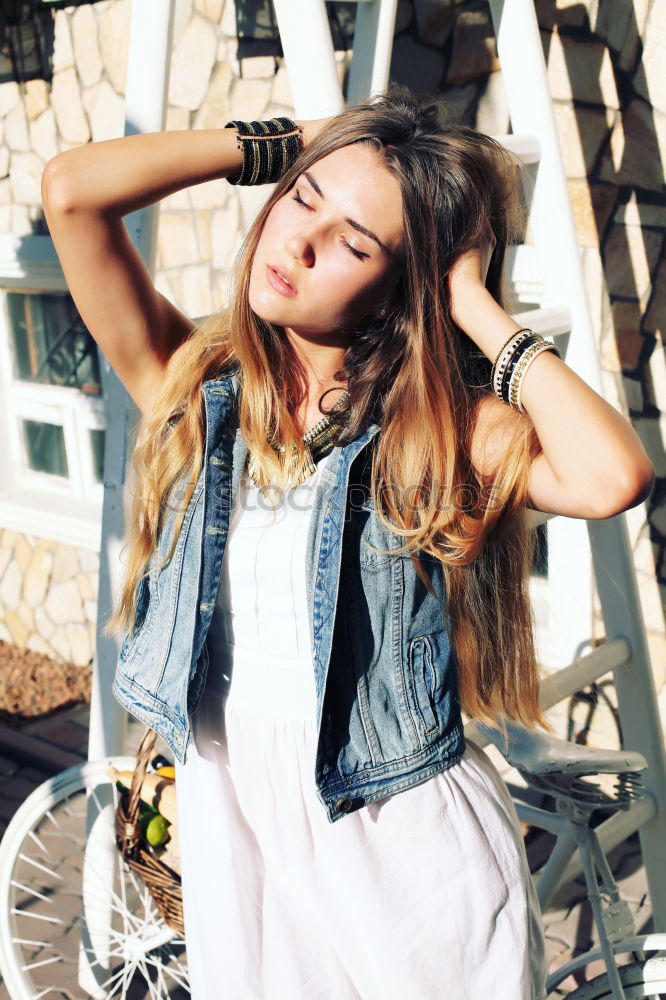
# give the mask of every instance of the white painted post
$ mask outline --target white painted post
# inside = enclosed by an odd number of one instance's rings
[[[292,0],[274,0],[274,7],[292,93],[296,118],[306,120],[327,117],[344,109],[344,101],[340,85],[331,35],[324,0],[310,0],[306,3],[296,3]]]
[[[98,608],[98,627],[90,718],[89,753],[90,759],[124,752],[128,716],[110,693],[118,652],[118,642],[101,635],[101,626],[107,619],[118,595],[121,572],[120,549],[124,543],[123,496],[128,431],[138,418],[138,409],[100,351],[100,358],[107,415],[105,445],[104,490]],[[125,104],[125,135],[163,130],[165,124],[174,0],[133,0]],[[154,205],[126,217],[127,227],[148,268],[154,269],[158,207]]]
[[[361,2],[357,5],[352,57],[347,90],[347,104],[352,106],[369,96],[384,93],[388,85],[397,7],[397,0],[370,0],[370,2]]]
[[[581,260],[548,84],[547,72],[533,0],[489,0],[513,132],[535,134],[542,148],[534,193],[532,217],[542,278],[549,305],[565,304],[572,313],[572,332],[565,360],[592,388],[603,396],[601,367],[588,303]],[[649,764],[643,781],[657,801],[657,814],[639,831],[656,927],[666,923],[666,867],[663,862],[663,846],[666,841],[666,760],[653,676],[624,514],[606,520],[586,522],[590,545],[576,549],[585,542],[583,521],[555,517],[549,524],[549,537],[557,540],[557,550],[570,562],[569,575],[588,573],[590,550],[608,639],[624,636],[632,647],[631,663],[614,671],[625,748],[642,752]],[[588,633],[587,585],[573,590],[574,601],[584,603],[584,619],[573,602],[566,603],[567,613],[580,627],[579,641],[584,642]],[[550,534],[554,521],[559,522],[557,534]]]
[[[100,559],[96,654],[93,676],[88,753],[89,759],[122,754],[127,733],[127,714],[112,695],[111,689],[118,653],[118,641],[102,636],[101,629],[116,601],[121,575],[120,550],[124,542],[123,500],[128,432],[138,417],[139,411],[103,355],[99,352],[106,411],[103,514]],[[125,135],[158,131],[165,127],[174,4],[174,0],[133,0],[125,104]],[[104,796],[104,815],[100,815],[93,801],[88,810],[88,841],[85,854],[84,876],[84,903],[79,958],[79,984],[87,996],[101,1000],[109,994],[105,985],[115,946],[112,934],[112,897],[117,859],[116,845],[93,834],[106,819],[112,826],[114,810],[111,787],[98,790],[98,802]],[[154,269],[158,206],[150,206],[127,217],[127,229],[151,273]],[[85,889],[92,884],[85,872],[97,872],[93,893]]]
[[[541,153],[536,176],[531,217],[540,278],[545,294],[544,306],[566,304],[572,316],[572,332],[566,352],[566,362],[596,391],[603,394],[600,367],[561,152],[533,0],[514,0],[510,3],[491,0],[490,7],[497,39],[498,54],[507,95],[512,131],[537,135]],[[585,522],[576,519],[556,518],[548,523],[549,573],[549,595],[552,616],[557,628],[558,666],[574,660],[592,637],[593,619],[592,562]]]

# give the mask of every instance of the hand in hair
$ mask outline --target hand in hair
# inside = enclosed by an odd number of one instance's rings
[[[486,238],[459,257],[449,271],[449,285],[451,297],[451,307],[454,320],[460,322],[456,317],[456,310],[460,305],[466,294],[478,287],[485,287],[486,280],[491,258],[496,244],[495,238],[490,230]]]

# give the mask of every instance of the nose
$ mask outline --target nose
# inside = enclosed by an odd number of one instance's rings
[[[310,267],[314,261],[314,249],[312,243],[307,234],[302,230],[291,234],[285,242],[285,249],[293,258],[304,266]]]

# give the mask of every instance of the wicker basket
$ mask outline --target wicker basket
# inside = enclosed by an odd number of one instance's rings
[[[151,853],[142,843],[139,822],[139,809],[140,793],[147,767],[156,739],[156,732],[148,728],[138,749],[137,760],[130,789],[122,792],[116,811],[115,822],[116,844],[127,865],[140,877],[150,892],[160,915],[171,928],[184,935],[184,930],[181,881],[180,876]]]

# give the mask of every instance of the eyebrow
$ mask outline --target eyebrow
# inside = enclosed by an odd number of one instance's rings
[[[347,216],[344,221],[346,222],[359,232],[373,240],[377,243],[382,251],[389,256],[394,257],[393,252],[381,241],[377,235],[357,221]],[[310,172],[304,171],[302,176],[304,176],[317,194],[324,200],[325,196],[316,180]]]

